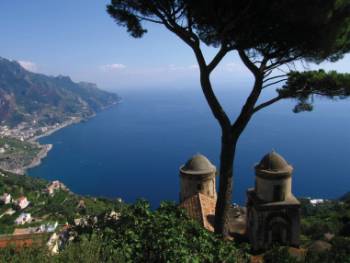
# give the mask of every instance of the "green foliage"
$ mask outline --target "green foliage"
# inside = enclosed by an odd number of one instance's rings
[[[23,167],[27,166],[31,164],[34,158],[36,158],[41,149],[39,144],[28,142],[21,141],[14,138],[2,137],[0,140],[0,147],[3,148],[6,144],[8,147],[4,153],[0,153],[0,166],[5,167],[9,170],[14,169],[19,166]]]
[[[49,195],[43,191],[48,186],[49,182],[43,179],[26,176],[18,175],[6,172],[0,172],[4,175],[0,177],[0,196],[5,192],[10,193],[13,198],[16,199],[21,195],[25,195],[31,203],[29,207],[25,208],[24,212],[30,213],[32,217],[43,219],[44,221],[32,224],[27,224],[22,227],[27,227],[36,225],[47,222],[57,222],[61,224],[68,222],[72,223],[75,218],[79,218],[86,214],[99,214],[108,210],[114,210],[119,211],[124,204],[103,198],[95,198],[78,196],[68,191],[63,190],[59,190],[54,193],[54,195]],[[22,211],[16,211],[16,213],[12,215],[5,215],[0,218],[0,234],[9,234],[13,232],[14,226],[14,221]],[[81,199],[84,201],[86,208],[84,213],[76,207]],[[9,204],[7,205],[0,205],[0,215],[13,206]]]
[[[110,260],[102,261],[101,258],[101,254],[103,255],[105,249],[102,242],[101,238],[93,235],[89,239],[85,238],[81,238],[80,242],[69,244],[66,248],[60,255],[53,257],[53,262],[63,262],[61,263],[67,262],[86,263],[107,262],[123,262],[118,257],[114,258],[114,261]]]
[[[91,236],[91,239],[82,238],[80,242],[74,243],[69,244],[60,254],[56,255],[52,255],[47,251],[46,247],[26,247],[19,250],[13,247],[9,247],[4,249],[0,249],[0,263],[66,263],[70,262],[81,263],[114,262],[122,263],[124,262],[122,258],[116,257],[112,260],[103,261],[100,256],[103,252],[105,248],[102,247],[103,243],[102,244],[101,239],[96,236]]]
[[[293,257],[289,254],[288,249],[287,247],[275,247],[273,248],[264,254],[264,263],[297,263],[298,261]]]
[[[35,262],[42,263],[47,263],[52,262],[50,256],[47,252],[46,248],[42,247],[29,247],[18,250],[13,247],[9,247],[4,249],[0,249],[0,263],[31,263]]]
[[[188,219],[182,210],[178,209],[176,205],[172,203],[164,203],[155,211],[150,210],[150,206],[148,202],[142,201],[138,202],[123,210],[118,221],[102,219],[96,224],[91,227],[82,227],[77,230],[80,235],[97,236],[102,237],[103,251],[101,255],[104,262],[118,258],[123,262],[244,262],[245,256],[234,245],[232,241],[222,241],[214,235],[201,227],[198,223]]]
[[[323,239],[325,234],[329,233],[333,234],[337,236],[344,236],[344,237],[348,235],[347,228],[350,221],[350,205],[336,201],[327,201],[322,204],[314,205],[310,204],[309,200],[302,200],[302,218],[301,231],[304,237],[306,243],[310,240],[314,240]]]
[[[325,97],[333,99],[338,98],[347,98],[350,94],[350,74],[346,73],[338,73],[335,71],[326,72],[323,70],[319,70],[317,71],[309,71],[299,72],[293,71],[288,74],[288,79],[285,85],[280,89],[278,91],[280,95],[285,98],[293,98],[298,100],[299,102],[295,108],[294,107],[294,112],[309,111],[313,110],[312,104],[314,95],[319,96]]]
[[[350,238],[336,237],[331,242],[332,247],[330,251],[326,251],[321,253],[309,252],[307,254],[305,259],[305,263],[350,263]]]
[[[254,113],[284,98],[291,97],[301,100],[295,108],[295,112],[312,110],[311,104],[306,101],[305,96],[299,95],[299,90],[304,88],[295,73],[290,74],[288,83],[280,92],[279,96],[257,105],[258,101],[263,89],[285,80],[274,81],[280,76],[273,76],[274,70],[289,63],[300,60],[305,61],[321,62],[325,60],[336,61],[350,51],[350,0],[271,0],[239,1],[225,0],[219,1],[205,0],[197,1],[171,0],[167,1],[159,0],[111,0],[106,10],[118,25],[126,27],[128,32],[134,37],[141,38],[147,30],[143,27],[146,21],[162,25],[189,46],[193,51],[200,69],[200,83],[206,99],[214,116],[219,123],[222,131],[221,160],[221,167],[226,168],[220,170],[220,184],[218,204],[222,209],[215,217],[215,229],[223,234],[227,233],[224,221],[229,212],[225,203],[231,202],[232,190],[232,168],[234,157],[234,148]],[[210,75],[224,57],[232,51],[236,51],[244,64],[254,76],[254,85],[240,113],[233,122],[226,113],[215,95],[210,79]],[[348,76],[328,73],[341,82],[334,88],[326,85],[324,90],[322,84],[325,80],[315,83],[314,80],[319,78],[316,73],[310,73],[314,79],[306,80],[315,84],[318,91],[327,91],[326,96],[333,95],[332,90],[339,89],[339,84],[348,84]],[[206,61],[206,56],[202,53],[201,42],[214,47],[220,48],[210,61]]]
[[[196,222],[191,220],[173,203],[163,203],[157,211],[152,211],[148,203],[144,201],[139,201],[133,205],[122,208],[120,220],[116,221],[106,216],[108,214],[100,215],[97,223],[90,222],[89,226],[75,228],[79,235],[75,241],[68,244],[60,254],[55,256],[49,256],[45,250],[40,248],[33,248],[23,249],[15,253],[10,248],[0,251],[0,262],[116,262],[120,263],[143,262],[186,262],[190,263],[209,262],[243,263],[248,261],[247,256],[236,247],[232,241],[224,241],[218,238],[212,233],[205,230]]]
[[[147,31],[143,26],[144,20],[163,24],[170,30],[176,32],[182,30],[187,31],[178,35],[183,39],[188,35],[195,34],[208,45],[218,46],[223,45],[230,45],[233,49],[250,50],[263,56],[268,54],[270,58],[287,59],[300,57],[319,61],[326,59],[337,60],[350,50],[350,32],[349,27],[350,1],[328,0],[316,0],[302,1],[288,0],[284,1],[274,0],[244,1],[213,1],[209,0],[195,1],[177,1],[119,0],[112,0],[108,6],[107,11],[119,25],[127,27],[127,31],[134,37],[140,37]]]
[[[296,262],[305,263],[350,263],[350,238],[336,237],[331,242],[332,247],[330,251],[318,252],[314,252],[308,251],[305,256],[298,259],[290,255],[288,248],[282,247],[275,247],[269,251],[264,254],[264,263],[298,263]]]
[[[151,210],[148,202],[141,200],[132,205],[119,207],[120,216],[118,220],[108,217],[109,211],[97,216],[97,222],[94,215],[88,218],[88,226],[76,226],[73,230],[78,235],[73,242],[68,243],[60,254],[52,256],[43,248],[27,248],[15,252],[10,248],[0,250],[0,262],[81,262],[117,262],[125,263],[134,262],[138,263],[149,262],[230,262],[245,263],[250,261],[246,252],[248,248],[239,247],[232,241],[225,241],[202,227],[195,221],[189,219],[183,210],[179,209],[174,203],[164,203],[155,211]],[[338,234],[330,241],[331,249],[322,253],[309,252],[299,261],[294,257],[290,255],[286,247],[275,247],[264,254],[265,263],[350,263],[350,238]],[[309,222],[310,226],[320,225],[322,220],[329,221],[330,227],[336,229],[340,228],[339,223],[350,209],[344,204],[333,202],[328,202],[321,205],[308,207],[308,200],[302,200],[302,206],[304,222]],[[309,235],[309,242],[314,238]],[[322,231],[316,229],[312,231]]]
[[[253,4],[246,1],[224,1],[216,2],[208,0],[200,3],[194,0],[195,8],[201,10],[195,20],[199,22],[200,29],[206,29],[204,36],[211,35],[215,36],[214,40],[222,42],[223,40],[229,43],[233,42],[238,48],[247,50],[252,49],[263,55],[268,54],[274,58],[295,58],[300,57],[315,60],[322,60],[327,58],[336,59],[349,50],[349,21],[348,19],[350,2],[333,0],[323,1],[318,0],[302,1],[289,0],[285,1],[273,0],[254,1]],[[311,31],[314,37],[310,37]]]

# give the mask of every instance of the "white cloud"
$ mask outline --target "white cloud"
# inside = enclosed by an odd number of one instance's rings
[[[19,60],[18,63],[25,69],[32,72],[37,72],[37,65],[33,62],[29,61]]]
[[[126,65],[117,63],[112,64],[102,65],[101,68],[103,71],[111,71],[125,69],[126,67]]]

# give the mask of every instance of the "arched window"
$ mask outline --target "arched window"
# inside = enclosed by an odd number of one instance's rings
[[[275,185],[273,188],[273,201],[283,201],[285,198],[285,194],[281,185]]]

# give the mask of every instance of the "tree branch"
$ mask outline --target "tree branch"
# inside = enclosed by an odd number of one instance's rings
[[[231,127],[231,131],[234,135],[238,137],[242,132],[248,123],[252,116],[254,112],[254,107],[259,97],[262,90],[262,87],[264,74],[260,66],[259,68],[251,62],[243,50],[239,50],[239,54],[243,62],[251,71],[254,74],[255,80],[254,86],[243,107],[239,115]]]
[[[279,75],[265,79],[264,79],[263,83],[264,81],[264,83],[274,79],[279,78],[285,77],[288,75],[286,74],[283,74]]]
[[[209,106],[214,116],[218,121],[222,129],[223,130],[227,131],[231,128],[231,123],[229,118],[222,107],[215,94],[213,90],[210,82],[209,75],[210,73],[206,70],[206,66],[200,65],[200,71],[201,69],[200,77],[201,87],[206,99]]]
[[[238,53],[240,57],[243,62],[252,73],[256,76],[260,74],[259,68],[251,61],[250,60],[246,54],[244,50],[240,49],[239,48]]]
[[[263,69],[266,71],[264,72],[269,71],[275,69],[283,65],[285,65],[293,61],[300,59],[300,56],[294,56],[296,57],[282,58],[281,58],[275,61],[276,62],[271,62],[271,64],[265,67],[267,68]]]
[[[262,103],[254,108],[253,113],[254,113],[274,103],[284,98],[283,96],[279,95],[280,96],[276,96],[276,97],[269,100],[263,103]]]
[[[268,87],[276,84],[284,81],[288,80],[288,78],[284,78],[284,79],[279,80],[268,84],[263,86],[262,88],[264,89]]]
[[[231,125],[229,118],[223,109],[214,92],[212,88],[209,76],[210,75],[210,71],[207,65],[203,54],[200,48],[199,39],[192,31],[181,26],[174,20],[171,14],[167,14],[164,10],[160,11],[155,8],[154,12],[157,17],[161,19],[165,27],[176,35],[191,47],[194,52],[198,64],[200,69],[200,76],[201,86],[206,99],[211,110],[214,116],[218,121],[222,129],[229,130]],[[227,51],[223,50],[221,52],[219,51],[217,55],[213,60],[211,66],[214,68],[220,61]]]
[[[230,50],[233,50],[223,45],[215,56],[209,64],[208,67],[209,72],[212,72],[215,68],[225,56]]]
[[[161,21],[156,20],[148,18],[141,16],[135,14],[135,17],[141,20],[150,22],[159,24],[163,24],[163,22]]]
[[[156,16],[160,19],[165,27],[170,31],[174,33],[187,44],[192,48],[194,48],[194,45],[199,41],[196,35],[187,31],[182,27],[177,24],[175,20],[172,19],[171,15],[164,13],[164,14],[160,12],[157,8],[154,8],[153,12],[154,12]]]

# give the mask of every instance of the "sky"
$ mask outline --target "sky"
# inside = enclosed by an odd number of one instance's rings
[[[38,0],[27,1],[21,0],[0,0],[0,33],[1,37],[0,46],[0,56],[6,58],[19,61],[21,65],[31,71],[51,75],[68,75],[75,81],[86,81],[96,83],[100,88],[109,90],[132,89],[155,87],[170,87],[199,86],[199,74],[195,58],[191,50],[179,39],[160,25],[147,24],[148,33],[141,39],[135,39],[128,35],[125,29],[116,25],[112,18],[105,11],[109,0],[62,0],[58,1]],[[224,59],[214,72],[213,80],[216,85],[224,87],[243,86],[251,81],[251,75],[239,60],[236,54],[232,53]],[[346,56],[343,60],[336,63],[328,63],[319,65],[327,70],[334,69],[343,72],[350,68],[350,56]],[[208,60],[215,54],[215,48],[203,47],[205,55]]]

